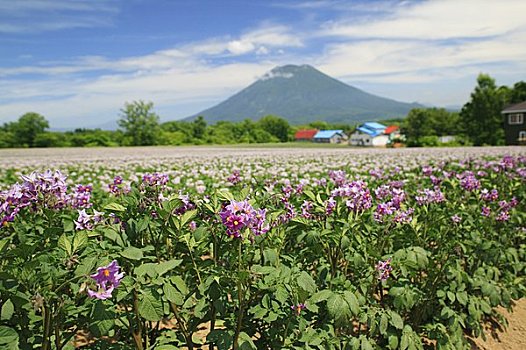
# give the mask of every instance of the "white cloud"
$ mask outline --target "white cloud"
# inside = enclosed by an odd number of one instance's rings
[[[0,33],[36,33],[61,30],[71,28],[89,28],[94,27],[107,26],[112,23],[111,18],[120,11],[114,1],[105,0],[94,1],[88,0],[78,0],[74,1],[66,0],[25,0],[21,1],[5,0],[0,0]],[[26,24],[31,22],[31,26]]]
[[[229,52],[235,55],[239,55],[247,53],[252,51],[255,49],[255,45],[250,41],[234,40],[235,41],[230,41],[227,46]]]
[[[524,15],[526,11],[526,2],[519,0],[503,0],[499,1],[479,0],[443,0],[439,1],[410,2],[403,4],[396,4],[388,16],[371,18],[365,18],[360,21],[341,21],[327,24],[321,35],[338,36],[353,38],[380,38],[424,40],[449,39],[458,38],[482,38],[490,36],[501,35],[525,26]]]
[[[89,117],[93,124],[115,118],[125,102],[137,99],[152,100],[158,109],[167,110],[168,105],[173,112],[169,117],[183,117],[208,107],[253,82],[257,77],[270,78],[272,74],[262,75],[277,65],[302,62],[311,64],[328,74],[352,84],[358,82],[379,93],[402,100],[449,104],[456,103],[470,94],[462,89],[473,86],[477,73],[484,72],[518,81],[524,79],[526,68],[526,23],[522,19],[526,1],[436,1],[396,3],[391,2],[381,3],[386,7],[373,10],[378,15],[331,22],[301,33],[291,24],[287,26],[274,23],[267,23],[234,37],[225,35],[179,45],[143,55],[113,59],[97,55],[66,59],[60,62],[41,62],[33,66],[0,67],[0,122],[14,119],[30,110],[42,113],[53,123],[62,122],[72,115],[84,118]],[[304,3],[304,9],[315,6],[343,6],[346,2],[322,2]],[[92,2],[82,1],[77,5],[88,6]],[[67,5],[68,1],[59,1],[56,6]],[[0,11],[7,3],[0,0]],[[447,88],[448,82],[454,82],[455,87]],[[434,92],[433,86],[443,90]],[[190,105],[197,109],[188,111]],[[342,18],[349,13],[342,11]]]

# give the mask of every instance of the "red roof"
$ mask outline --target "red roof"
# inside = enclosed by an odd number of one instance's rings
[[[392,125],[393,126],[389,126],[385,129],[384,134],[388,135],[398,130],[399,128],[398,126]]]
[[[295,134],[295,139],[312,139],[318,131],[319,130],[313,129],[310,129],[306,130],[298,130]]]

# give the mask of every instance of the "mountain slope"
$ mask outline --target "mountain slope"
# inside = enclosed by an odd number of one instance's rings
[[[214,122],[222,120],[239,121],[248,118],[256,120],[268,114],[274,114],[285,118],[292,124],[301,124],[317,120],[350,123],[404,116],[412,109],[421,105],[404,103],[373,95],[337,80],[307,65],[298,66],[292,65],[277,67],[249,86],[226,100],[187,119],[193,119],[200,114],[209,122]]]

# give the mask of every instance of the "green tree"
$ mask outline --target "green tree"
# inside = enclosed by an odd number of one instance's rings
[[[290,127],[289,123],[284,119],[276,116],[271,115],[267,115],[259,120],[257,125],[270,134],[276,137],[281,142],[287,142],[289,137],[289,133]]]
[[[411,109],[403,124],[401,129],[401,133],[405,135],[408,146],[423,146],[423,138],[427,136],[435,136],[436,134],[433,125],[432,115],[427,109],[421,108]]]
[[[157,143],[157,138],[160,132],[159,119],[158,115],[153,112],[153,102],[135,101],[131,103],[125,103],[124,109],[121,110],[121,115],[118,124],[120,128],[122,128],[128,144],[135,146],[146,145],[153,145]]]
[[[19,118],[17,122],[11,123],[9,127],[13,133],[17,142],[19,146],[36,147],[35,141],[39,134],[45,133],[45,130],[49,128],[49,124],[47,120],[41,115],[37,113],[33,112],[28,112],[23,115]]]
[[[460,113],[464,133],[472,141],[474,145],[478,146],[486,144],[491,145],[496,145],[503,144],[504,140],[503,120],[501,113],[504,103],[503,97],[498,91],[495,80],[488,75],[484,74],[480,74],[477,79],[477,85],[471,95],[470,101],[465,104]]]
[[[197,139],[201,139],[201,141],[204,137],[206,132],[207,124],[203,117],[204,116],[198,116],[192,123],[192,136]]]
[[[511,92],[511,98],[509,102],[512,104],[514,104],[526,101],[526,82],[522,81],[515,83]]]

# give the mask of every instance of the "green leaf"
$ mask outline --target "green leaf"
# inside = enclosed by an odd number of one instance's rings
[[[361,350],[374,350],[374,349],[369,340],[365,337],[363,337],[361,341]]]
[[[345,291],[344,293],[345,299],[348,304],[350,308],[350,309],[355,316],[359,314],[360,310],[359,303],[357,298],[353,292],[349,291]]]
[[[2,306],[0,313],[0,319],[3,320],[10,320],[14,312],[14,306],[11,300],[9,298]]]
[[[379,329],[381,334],[384,335],[387,333],[388,323],[389,323],[389,319],[386,313],[383,313],[380,319],[380,329]]]
[[[318,303],[324,301],[325,301],[334,293],[330,290],[324,289],[326,290],[322,290],[316,293],[309,298],[310,303]]]
[[[125,248],[120,254],[122,257],[132,260],[139,260],[143,258],[143,252],[139,248],[133,247],[129,247]]]
[[[86,231],[78,231],[75,235],[73,241],[73,252],[77,251],[78,249],[82,247],[88,243],[88,235]]]
[[[449,299],[452,304],[455,300],[455,294],[453,292],[449,291],[447,291],[447,296]]]
[[[160,298],[155,298],[151,292],[147,291],[142,294],[139,301],[139,305],[138,309],[140,316],[149,321],[158,321],[162,318],[163,314],[163,307]]]
[[[172,276],[170,279],[171,281],[183,295],[186,295],[188,293],[188,289],[185,282],[184,281],[180,276]]]
[[[70,239],[64,234],[62,234],[59,239],[58,242],[58,246],[64,250],[68,255],[68,256],[72,255],[72,245]]]
[[[75,271],[75,276],[84,276],[88,275],[92,273],[95,267],[98,260],[98,258],[94,256],[84,258],[81,262],[77,267]]]
[[[297,280],[298,286],[307,292],[312,293],[316,292],[316,286],[315,282],[312,278],[307,272],[303,271],[302,271],[298,277]]]
[[[198,210],[188,210],[190,211],[186,211],[182,216],[180,220],[181,224],[181,227],[183,227],[196,215],[197,211]]]
[[[184,299],[183,294],[182,296],[180,292],[178,292],[176,288],[169,283],[165,283],[163,286],[163,291],[165,296],[168,301],[177,305],[180,306],[184,303]]]
[[[343,323],[349,320],[351,315],[351,312],[348,304],[342,295],[334,293],[327,301],[327,306],[329,313],[334,319],[338,323]]]
[[[9,327],[5,326],[0,326],[0,345],[5,345],[9,346],[8,349],[18,349],[18,342],[19,338],[17,332],[13,329]]]
[[[389,312],[391,319],[391,325],[396,328],[399,329],[403,329],[404,324],[402,319],[400,315],[394,311],[390,310]]]
[[[126,211],[126,208],[123,206],[115,202],[112,202],[104,207],[105,210],[116,212],[122,212]]]
[[[157,264],[153,263],[144,263],[139,266],[135,268],[134,267],[134,272],[137,276],[142,277],[146,275],[147,275],[153,278],[157,276]]]
[[[395,335],[390,335],[388,338],[388,344],[390,349],[393,350],[397,349],[398,347],[398,342],[399,344],[398,337]]]
[[[159,276],[160,276],[169,271],[180,265],[182,262],[181,258],[177,260],[175,259],[167,261],[166,261],[156,265],[156,271]]]
[[[244,332],[241,332],[239,335],[239,349],[242,350],[257,350],[257,348],[252,340],[248,334]]]
[[[459,303],[464,306],[466,305],[468,301],[468,297],[467,292],[463,291],[464,292],[458,292],[456,293],[456,297]]]
[[[95,304],[92,311],[91,317],[91,321],[90,330],[95,336],[99,337],[107,335],[115,325],[115,315],[113,311],[107,310],[103,302],[99,300]]]

